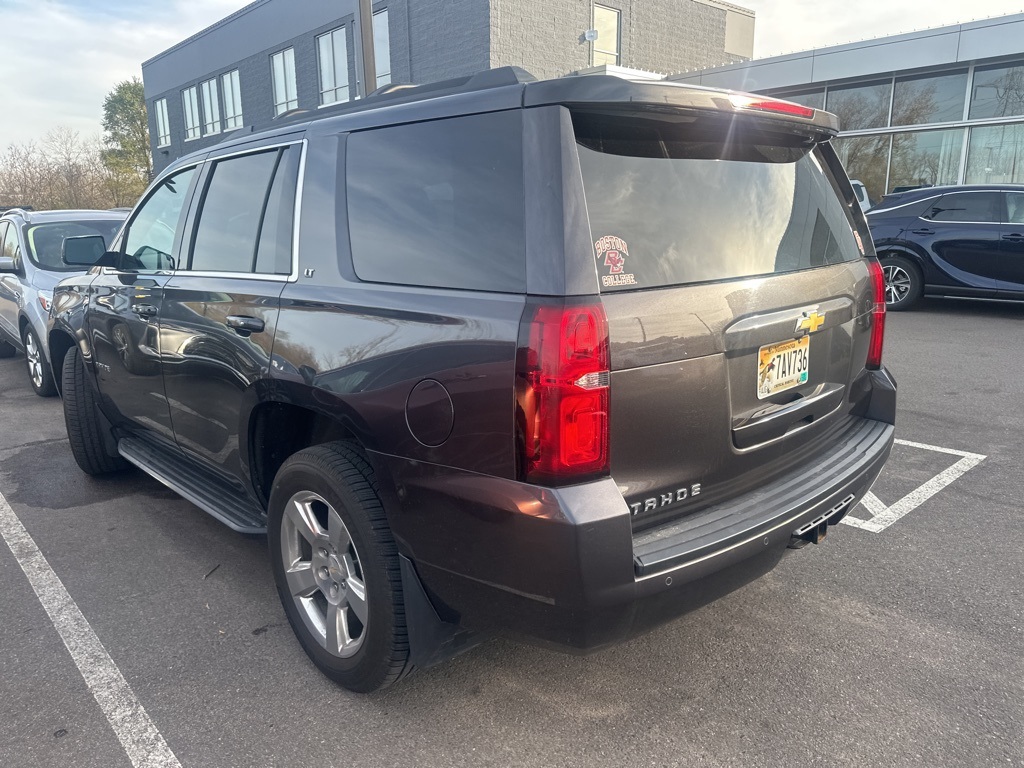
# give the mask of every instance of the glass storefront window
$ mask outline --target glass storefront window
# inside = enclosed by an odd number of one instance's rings
[[[888,166],[890,145],[890,135],[833,139],[833,144],[850,178],[861,181],[865,186],[872,201],[878,201],[886,192],[886,178]]]
[[[888,189],[900,186],[955,184],[958,180],[964,133],[964,128],[932,131],[892,134],[891,162]]]
[[[980,119],[1019,115],[1024,114],[1024,61],[1015,65],[979,68],[975,69],[969,115],[970,119]]]
[[[908,125],[958,121],[962,119],[967,86],[967,70],[957,72],[896,78],[893,101],[892,125]]]
[[[837,115],[840,122],[840,130],[845,131],[884,127],[887,123],[888,118],[892,85],[891,80],[872,83],[830,87],[827,96],[827,110]]]
[[[1024,124],[1011,125],[989,126],[972,128],[970,132],[965,183],[1024,183]]]

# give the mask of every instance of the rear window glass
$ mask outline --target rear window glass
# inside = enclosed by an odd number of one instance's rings
[[[638,117],[576,113],[573,117],[598,270],[603,291],[630,290],[789,272],[861,258],[853,228],[830,172],[816,152],[809,152],[800,136],[764,132],[757,123],[747,126],[706,118],[643,119]]]
[[[516,110],[390,127],[352,134],[347,142],[346,165],[349,224],[354,270],[362,281],[519,293],[525,289],[524,211],[521,114]]]
[[[36,266],[49,271],[84,271],[84,267],[64,264],[61,257],[63,243],[66,238],[101,235],[108,248],[124,221],[123,220],[102,220],[47,223],[29,226],[26,231],[29,257]]]

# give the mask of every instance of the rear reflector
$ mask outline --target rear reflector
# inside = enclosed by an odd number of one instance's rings
[[[810,119],[814,117],[815,109],[786,101],[737,95],[731,95],[730,100],[735,108],[756,110],[783,114]]]
[[[517,362],[517,431],[521,447],[519,477],[529,482],[555,485],[578,481],[608,473],[609,424],[608,420],[610,372],[607,320],[601,303],[559,303],[528,304],[523,318]]]
[[[885,327],[886,309],[884,276],[880,265],[877,259],[869,259],[868,266],[873,293],[872,325],[866,368],[870,370],[878,370],[881,366]]]

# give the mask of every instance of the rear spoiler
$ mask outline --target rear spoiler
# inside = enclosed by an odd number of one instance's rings
[[[634,81],[612,76],[587,76],[566,77],[524,84],[523,107],[555,105],[594,107],[627,107],[643,111],[698,111],[745,115],[786,124],[789,129],[799,126],[801,131],[818,142],[827,141],[839,134],[839,120],[834,114],[771,97],[662,81]]]

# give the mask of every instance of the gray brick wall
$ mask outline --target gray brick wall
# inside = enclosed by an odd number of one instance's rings
[[[740,58],[725,53],[726,10],[690,0],[632,0],[630,36],[631,45],[629,61],[624,65],[668,74],[735,61]]]
[[[512,65],[522,66],[540,79],[555,77],[590,66],[590,43],[580,43],[579,38],[592,24],[592,3],[588,0],[491,0],[490,39],[490,67]]]
[[[490,10],[488,0],[408,0],[411,37],[411,83],[425,83],[472,74],[490,68],[489,55],[490,37],[489,28]]]
[[[622,66],[667,74],[737,60],[735,56],[724,53],[726,10],[690,0],[601,0],[601,5],[618,9],[620,13],[620,62]],[[490,66],[521,65],[540,78],[554,77],[592,66],[592,44],[582,39],[582,34],[592,26],[592,0],[491,0],[490,39]]]

